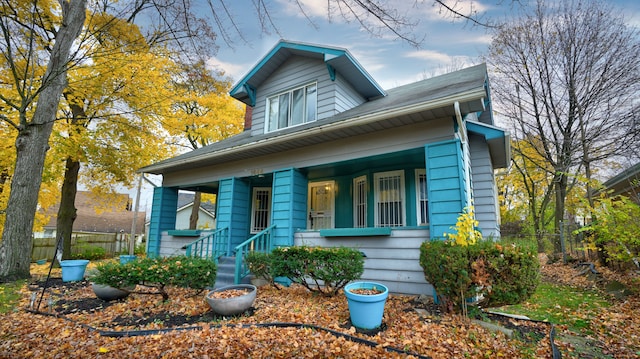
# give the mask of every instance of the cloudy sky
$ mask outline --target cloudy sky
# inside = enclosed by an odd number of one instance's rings
[[[278,28],[279,34],[268,25],[268,32],[261,31],[254,0],[224,1],[242,37],[234,29],[228,18],[221,17],[233,46],[226,45],[219,36],[218,43],[220,47],[216,56],[210,60],[210,65],[222,69],[236,81],[240,80],[280,39],[347,48],[381,86],[386,89],[413,82],[438,74],[480,62],[479,57],[486,52],[492,38],[486,28],[474,25],[468,21],[456,19],[431,0],[387,0],[398,12],[419,23],[411,30],[416,38],[423,39],[420,48],[414,48],[387,31],[376,37],[363,30],[356,21],[347,22],[335,12],[328,21],[327,0],[300,0],[306,17],[294,0],[273,0],[262,1],[268,8],[272,21]],[[463,13],[468,13],[471,5],[484,21],[490,19],[498,20],[515,15],[518,10],[517,0],[446,0],[447,4],[455,6]],[[624,13],[631,25],[640,26],[640,0],[603,0]],[[210,12],[209,3],[219,8],[220,4],[217,0],[209,0],[202,10]],[[521,4],[534,0],[519,0]]]

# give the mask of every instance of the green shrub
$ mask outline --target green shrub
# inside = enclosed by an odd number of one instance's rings
[[[426,280],[434,286],[443,306],[449,311],[461,309],[463,301],[481,293],[484,297],[483,306],[497,306],[521,303],[530,297],[534,292],[539,282],[539,264],[536,253],[531,247],[524,248],[509,244],[505,245],[489,240],[483,240],[465,247],[453,245],[448,241],[437,240],[424,242],[421,246],[420,257],[420,264],[424,271]]]
[[[281,276],[289,278],[292,282],[298,283],[315,292],[320,292],[327,296],[332,296],[336,294],[350,281],[360,278],[364,270],[364,259],[361,252],[352,248],[340,247],[325,248],[317,247],[295,246],[275,249],[271,255],[271,277],[277,277]]]
[[[98,260],[106,258],[106,251],[103,247],[90,245],[78,245],[78,253],[72,254],[71,257],[73,259],[79,259]]]
[[[164,300],[168,300],[168,295],[165,289],[166,285],[171,285],[199,290],[203,290],[208,286],[214,286],[217,270],[215,262],[203,258],[180,256],[173,257],[153,258],[142,258],[123,264],[112,262],[101,263],[96,267],[97,271],[90,276],[90,280],[99,284],[104,284],[114,287],[125,287],[133,285],[141,285],[156,288],[158,292],[148,294],[161,294]]]
[[[273,278],[271,275],[271,254],[263,252],[255,251],[249,251],[245,256],[245,262],[247,263],[249,270],[255,277],[263,279],[268,281],[273,284]]]

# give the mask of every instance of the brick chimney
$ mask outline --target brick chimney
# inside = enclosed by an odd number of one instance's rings
[[[251,129],[252,123],[252,117],[253,107],[246,105],[244,120],[244,130],[248,130]]]

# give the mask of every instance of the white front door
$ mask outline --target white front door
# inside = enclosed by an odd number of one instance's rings
[[[334,181],[325,181],[323,182],[315,182],[309,183],[309,195],[308,222],[307,227],[312,230],[325,229],[334,227]]]

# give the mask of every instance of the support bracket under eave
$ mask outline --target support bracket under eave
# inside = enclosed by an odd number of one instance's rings
[[[256,104],[256,96],[257,90],[252,86],[247,83],[244,83],[243,86],[248,96],[252,107],[254,107]]]
[[[336,71],[334,67],[327,63],[328,64],[326,64],[331,81],[335,81],[336,75]]]

